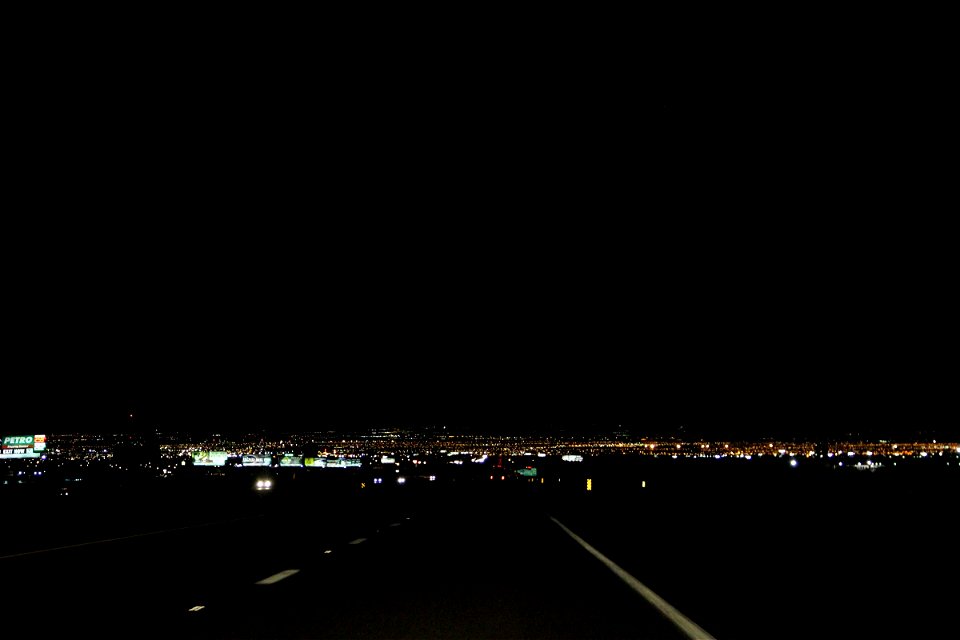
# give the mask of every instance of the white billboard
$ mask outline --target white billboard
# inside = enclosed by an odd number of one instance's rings
[[[241,459],[243,466],[270,466],[272,462],[272,456],[264,455],[244,454]]]

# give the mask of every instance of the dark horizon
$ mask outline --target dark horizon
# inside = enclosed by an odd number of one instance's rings
[[[516,414],[496,416],[442,416],[436,419],[361,415],[353,417],[300,414],[291,411],[272,413],[267,409],[248,411],[193,406],[180,412],[168,406],[165,410],[135,408],[132,415],[115,407],[88,407],[76,415],[64,415],[63,420],[4,422],[3,433],[45,433],[52,435],[71,433],[119,433],[184,432],[199,437],[215,433],[236,435],[261,432],[271,434],[322,432],[348,433],[380,429],[397,429],[440,434],[573,437],[621,433],[633,438],[671,438],[691,440],[751,440],[778,439],[802,441],[887,440],[925,440],[960,441],[960,435],[955,425],[948,422],[904,416],[897,420],[888,416],[883,420],[817,422],[815,418],[804,420],[746,420],[739,422],[724,422],[706,416],[681,418],[662,416],[642,419],[600,420],[589,417],[524,418]]]
[[[196,318],[171,327],[142,307],[115,324],[29,328],[31,339],[18,345],[6,362],[13,374],[0,415],[4,432],[116,431],[126,429],[194,430],[261,429],[300,431],[336,426],[449,425],[468,430],[606,429],[621,423],[635,430],[671,434],[683,426],[687,433],[709,438],[766,437],[841,438],[851,433],[880,438],[927,432],[957,438],[958,423],[944,361],[943,328],[894,316],[900,337],[892,338],[885,325],[860,324],[855,316],[843,319],[846,329],[814,329],[793,322],[738,326],[731,320],[676,326],[665,320],[633,327],[579,314],[557,319],[542,310],[492,326],[483,318],[451,319],[439,324],[417,324],[438,310],[439,302],[399,319],[387,317],[375,326],[354,324],[354,318],[328,319],[313,326],[297,312],[271,317],[264,311],[237,320],[238,309],[210,304],[193,310]]]
[[[877,342],[879,328],[817,340],[781,327],[779,337],[749,327],[724,334],[715,325],[707,336],[659,324],[633,329],[586,322],[581,314],[538,333],[508,325],[491,330],[480,320],[453,322],[441,329],[416,327],[414,321],[384,322],[382,334],[341,321],[311,327],[258,317],[227,325],[231,310],[205,308],[198,322],[164,334],[140,333],[136,320],[129,327],[89,330],[81,335],[49,336],[11,362],[18,375],[11,379],[1,416],[4,432],[116,431],[125,429],[310,431],[330,427],[447,425],[471,431],[529,431],[610,429],[616,425],[653,434],[675,434],[682,425],[687,434],[708,438],[769,437],[843,438],[851,433],[880,438],[930,432],[957,439],[958,425],[936,331],[915,334],[909,351],[898,344]],[[222,334],[211,330],[223,322]]]

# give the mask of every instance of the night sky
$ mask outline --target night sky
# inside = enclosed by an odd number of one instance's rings
[[[642,431],[724,437],[932,434],[959,437],[955,402],[955,252],[935,193],[943,172],[931,160],[949,106],[933,70],[896,59],[873,68],[812,64],[802,56],[771,61],[755,50],[721,58],[669,49],[641,52],[615,43],[590,56],[446,57],[429,50],[404,58],[353,56],[351,67],[279,53],[259,67],[252,59],[201,57],[210,64],[147,55],[132,61],[109,49],[79,61],[56,57],[43,67],[59,79],[55,90],[29,73],[23,79],[36,100],[22,105],[28,139],[17,175],[27,196],[4,234],[4,433],[150,428],[310,430],[333,426],[450,424],[465,430],[605,429],[621,423]]]
[[[398,263],[415,245],[403,245],[386,254],[342,255],[318,261],[298,243],[286,258],[252,269],[235,256],[228,265],[146,265],[134,258],[134,268],[61,274],[41,295],[27,296],[10,330],[7,414],[16,431],[142,427],[210,429],[261,427],[296,430],[332,426],[450,423],[468,429],[513,427],[531,429],[623,423],[668,434],[679,424],[704,435],[744,435],[877,433],[954,429],[948,336],[949,301],[934,289],[905,283],[883,286],[822,272],[792,274],[775,260],[734,271],[730,267],[660,268],[633,255],[575,258],[576,245],[564,248],[563,257],[535,255],[506,255],[473,248],[458,257],[445,250],[414,266]],[[136,413],[137,423],[127,423],[128,410]],[[352,258],[354,267],[337,264]]]

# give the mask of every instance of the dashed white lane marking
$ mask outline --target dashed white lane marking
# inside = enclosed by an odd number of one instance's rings
[[[268,577],[257,582],[254,584],[261,585],[270,585],[285,579],[299,572],[299,569],[288,569],[290,570],[285,570]]]
[[[193,612],[197,612],[204,609],[206,605],[198,605],[188,609],[188,611]]]
[[[649,603],[657,609],[685,634],[690,640],[714,640],[712,636],[689,619],[621,567],[615,563],[574,533],[557,519],[551,516],[550,519],[579,544],[601,562]]]
[[[397,527],[401,526],[401,524],[400,522],[390,523],[389,527]]]
[[[332,552],[333,551],[328,549],[323,552],[325,554],[331,554]]]
[[[362,537],[354,540],[348,543],[348,544],[353,545],[361,544],[367,540],[367,538]]]

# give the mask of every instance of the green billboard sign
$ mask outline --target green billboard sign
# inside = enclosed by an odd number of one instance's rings
[[[46,439],[45,435],[14,435],[12,436],[4,436],[0,442],[0,459],[36,458],[41,456],[46,449]]]
[[[225,451],[195,451],[192,455],[194,465],[203,466],[225,466],[228,457],[230,457],[230,453]]]

